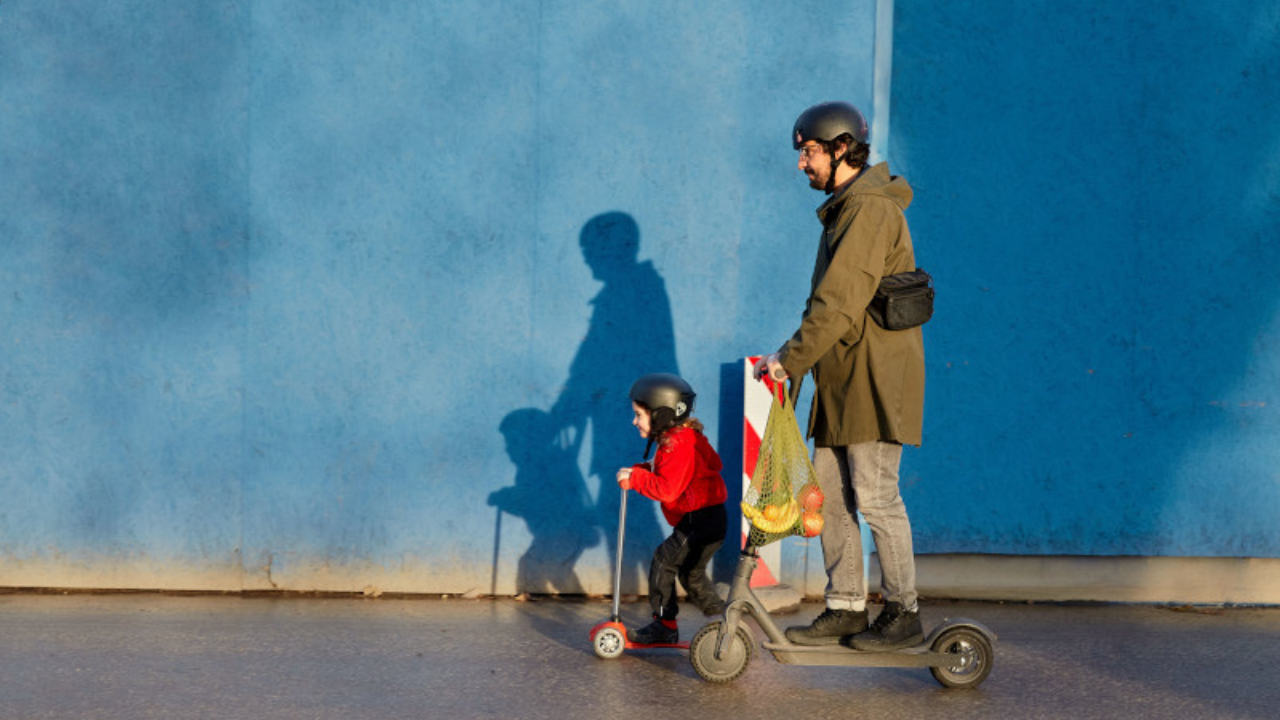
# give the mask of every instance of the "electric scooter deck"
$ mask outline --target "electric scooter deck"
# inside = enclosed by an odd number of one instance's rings
[[[995,636],[977,621],[961,618],[945,620],[931,631],[927,637],[916,645],[889,651],[863,651],[838,644],[825,646],[804,646],[785,641],[781,643],[763,642],[762,647],[771,652],[775,659],[784,664],[808,665],[881,667],[946,667],[956,663],[956,653],[939,651],[932,649],[938,637],[954,628],[967,627],[990,637]]]
[[[996,635],[977,621],[961,618],[944,620],[918,645],[891,651],[861,651],[841,645],[803,646],[789,642],[749,586],[749,580],[759,560],[754,547],[743,551],[729,595],[724,619],[712,622],[696,634],[690,643],[690,660],[695,670],[704,680],[717,683],[731,682],[744,673],[754,654],[756,640],[742,618],[749,615],[766,635],[767,640],[760,645],[782,663],[794,665],[884,667],[928,667],[937,681],[948,688],[972,688],[981,683],[992,670]]]

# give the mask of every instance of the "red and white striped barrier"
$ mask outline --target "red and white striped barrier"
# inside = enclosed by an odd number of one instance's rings
[[[744,358],[744,371],[743,484],[744,497],[749,486],[757,463],[762,437],[772,406],[772,392],[776,392],[777,384],[766,376],[762,381],[753,378],[753,367],[759,356]],[[760,561],[750,583],[753,588],[779,584],[774,569],[781,569],[781,542],[774,542],[760,549]],[[750,525],[748,519],[742,518],[742,547],[745,547]]]

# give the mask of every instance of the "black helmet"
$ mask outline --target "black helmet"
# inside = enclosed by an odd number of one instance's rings
[[[688,383],[676,375],[667,373],[656,373],[643,376],[632,385],[629,399],[651,410],[650,436],[655,438],[675,424],[688,418],[692,412],[696,394]]]
[[[852,136],[856,143],[866,143],[868,135],[868,128],[865,118],[853,105],[843,102],[828,102],[814,105],[803,112],[795,122],[792,136],[793,148],[798,150],[807,141],[830,142],[846,133]]]

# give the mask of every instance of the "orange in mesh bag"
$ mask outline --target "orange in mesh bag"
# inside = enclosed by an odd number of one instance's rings
[[[809,453],[795,417],[793,405],[782,391],[781,384],[773,388],[770,382],[773,397],[754,472],[741,504],[743,515],[752,525],[747,539],[750,546],[759,547],[792,535],[816,536],[821,533],[823,522],[822,514],[823,494],[819,487]]]

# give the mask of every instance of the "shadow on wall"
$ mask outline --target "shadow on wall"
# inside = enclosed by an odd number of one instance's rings
[[[498,508],[500,512],[523,518],[533,539],[518,563],[516,586],[518,592],[561,594],[583,594],[584,590],[575,571],[576,564],[585,549],[597,545],[599,540],[589,505],[590,501],[577,461],[577,446],[565,448],[557,441],[558,429],[550,413],[534,408],[523,408],[508,414],[500,426],[508,455],[517,468],[514,485],[494,492],[489,496],[489,504]],[[490,593],[496,592],[496,582],[491,584]],[[494,557],[495,580],[498,560]]]
[[[640,233],[634,218],[624,212],[609,212],[591,218],[580,231],[580,248],[594,278],[605,285],[593,299],[589,327],[570,367],[568,382],[549,413],[527,408],[509,414],[501,427],[518,470],[515,486],[491,494],[490,502],[506,512],[524,517],[535,539],[520,561],[517,592],[582,592],[573,567],[585,549],[596,544],[600,533],[608,540],[610,557],[616,557],[620,493],[615,478],[617,469],[640,461],[646,444],[632,426],[628,390],[635,379],[648,372],[678,372],[672,317],[664,282],[651,263],[638,261]],[[622,592],[639,593],[641,578],[647,577],[652,551],[666,536],[659,524],[655,502],[630,502],[625,530]],[[599,491],[593,502],[578,469],[582,451],[589,453],[588,474]],[[527,439],[514,439],[517,433],[527,433]]]

